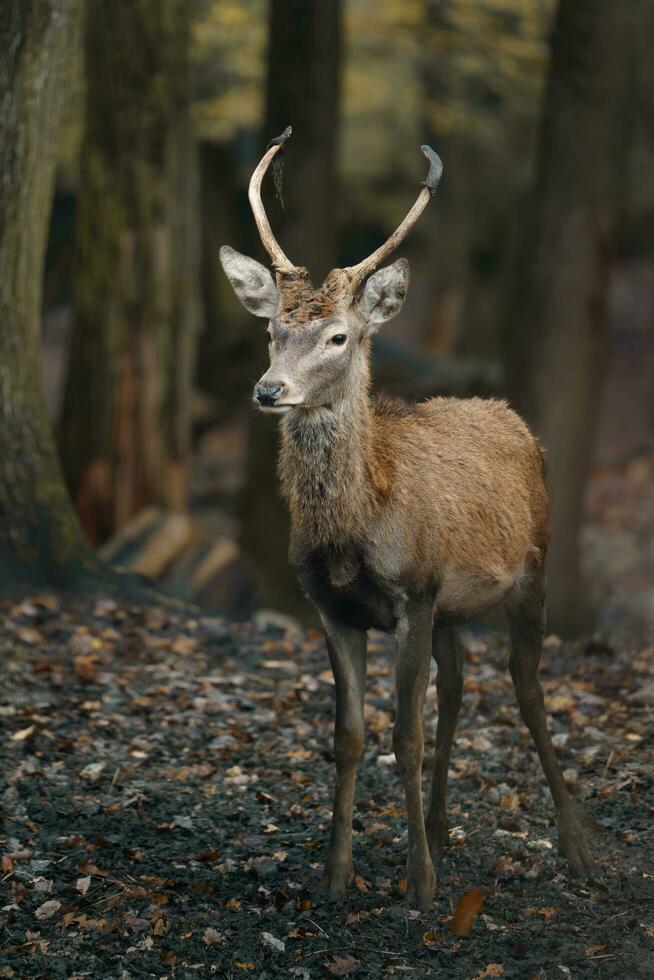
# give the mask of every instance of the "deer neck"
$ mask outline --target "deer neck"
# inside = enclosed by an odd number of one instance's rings
[[[332,408],[296,409],[283,417],[280,462],[281,487],[289,507],[294,535],[310,545],[344,547],[357,541],[363,535],[371,505],[369,485],[367,478],[372,441],[372,416],[366,384],[355,386],[353,391]]]

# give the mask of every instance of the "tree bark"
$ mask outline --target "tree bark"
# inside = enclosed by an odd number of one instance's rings
[[[48,222],[52,200],[59,117],[62,103],[64,71],[73,50],[77,31],[78,0],[11,0],[3,5],[0,17],[0,551],[0,592],[15,592],[27,587],[73,587],[100,574],[98,562],[84,539],[64,484],[41,394],[40,333],[43,268]]]
[[[86,532],[93,542],[100,542],[141,509],[152,504],[181,511],[187,503],[191,377],[200,312],[199,287],[199,221],[196,150],[190,123],[190,11],[186,0],[130,0],[129,4],[106,0],[88,0],[85,30],[85,52],[87,87],[76,235],[75,316],[61,430],[62,455],[68,483]]]
[[[546,450],[551,509],[551,546],[548,567],[548,604],[551,627],[561,633],[575,633],[584,615],[581,599],[579,537],[608,347],[608,294],[611,253],[616,224],[617,178],[620,150],[618,105],[628,53],[624,39],[623,6],[611,0],[560,0],[553,33],[551,62],[542,118],[537,172],[507,346],[507,376],[510,395],[516,408],[528,417]]]
[[[319,284],[336,261],[337,210],[336,165],[342,48],[341,0],[272,0],[270,9],[268,58],[264,142],[279,134],[289,123],[293,128],[293,136],[285,152],[288,161],[283,190],[283,207],[269,192],[266,204],[276,236],[291,260],[308,268],[315,284]]]
[[[317,0],[311,4],[300,0],[271,0],[266,111],[262,147],[288,125],[293,125],[293,136],[286,149],[283,194],[284,210],[270,192],[271,180],[267,180],[266,208],[275,234],[291,261],[307,266],[317,284],[337,262],[337,219],[336,162],[341,63],[341,0]],[[249,433],[247,479],[242,508],[242,549],[257,582],[260,603],[307,617],[308,611],[287,561],[289,521],[277,484],[277,430],[271,419],[253,412]],[[262,331],[260,339],[259,376],[265,368],[266,342]]]

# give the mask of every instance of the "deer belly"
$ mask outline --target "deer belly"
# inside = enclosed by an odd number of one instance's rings
[[[475,571],[464,569],[454,569],[445,572],[441,580],[436,599],[437,616],[444,619],[462,622],[480,615],[501,601],[516,580],[519,575],[500,570],[489,574],[480,574]]]

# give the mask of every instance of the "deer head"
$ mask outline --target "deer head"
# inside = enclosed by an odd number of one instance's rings
[[[310,408],[335,407],[358,382],[366,380],[369,355],[369,338],[381,324],[397,315],[403,306],[409,282],[409,262],[403,258],[375,272],[380,263],[397,248],[421,214],[437,186],[442,173],[442,162],[429,146],[420,147],[430,164],[427,178],[415,203],[401,224],[383,245],[356,266],[331,271],[319,289],[314,289],[307,268],[292,265],[273,235],[261,199],[261,183],[269,165],[291,134],[290,126],[281,136],[272,141],[252,176],[249,187],[249,199],[262,242],[271,258],[276,280],[263,265],[227,246],[220,248],[220,258],[224,271],[241,303],[250,313],[268,320],[270,366],[254,388],[254,399],[263,411],[282,413],[295,407]]]

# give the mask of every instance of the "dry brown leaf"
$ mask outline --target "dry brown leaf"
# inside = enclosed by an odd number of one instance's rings
[[[435,929],[431,929],[423,934],[422,941],[427,945],[433,947],[442,945],[442,936]]]
[[[233,910],[238,910],[241,906],[241,901],[233,897],[226,902],[226,907]]]
[[[99,659],[97,653],[87,653],[75,656],[73,661],[75,670],[78,678],[84,682],[89,683],[93,682],[96,677],[95,667]]]
[[[211,927],[207,927],[203,934],[203,941],[206,946],[210,946],[214,944],[219,943],[223,938],[222,934],[215,929]]]
[[[13,733],[10,737],[12,741],[20,742],[24,741],[30,737],[35,731],[36,725],[32,725]]]
[[[165,922],[163,918],[158,918],[155,923],[153,928],[153,932],[155,936],[161,936],[165,935]]]
[[[45,641],[43,636],[39,630],[33,627],[22,627],[16,630],[16,634],[19,640],[27,645],[33,646],[44,643]]]
[[[369,887],[367,883],[364,878],[360,875],[356,875],[354,878],[354,883],[357,889],[361,892],[365,892],[369,891]]]
[[[504,976],[504,965],[497,963],[490,963],[483,970],[476,974],[473,980],[485,980],[483,978]]]
[[[2,871],[5,873],[10,873],[13,871],[14,867],[13,863],[11,859],[8,854],[3,854],[1,863]]]
[[[476,888],[470,890],[463,895],[456,906],[450,925],[451,931],[458,936],[464,937],[469,935],[474,919],[481,911],[483,907],[486,893],[483,889]]]
[[[515,789],[513,789],[501,796],[500,802],[500,806],[504,809],[515,812],[520,810],[521,807],[520,800],[518,793]]]
[[[109,872],[100,868],[91,861],[87,860],[78,866],[78,870],[85,874],[95,875],[99,877],[108,877]]]
[[[49,900],[45,902],[35,910],[35,917],[41,921],[49,919],[61,909],[61,903],[56,900]]]
[[[341,956],[335,953],[331,959],[324,962],[324,964],[327,970],[334,976],[345,976],[359,965],[359,961],[349,955]]]
[[[587,957],[591,957],[595,956],[599,953],[605,952],[609,948],[605,945],[600,944],[590,947],[585,950],[585,954]]]
[[[88,891],[91,884],[91,876],[87,874],[87,876],[77,879],[75,887],[78,892],[83,895],[86,895]]]

